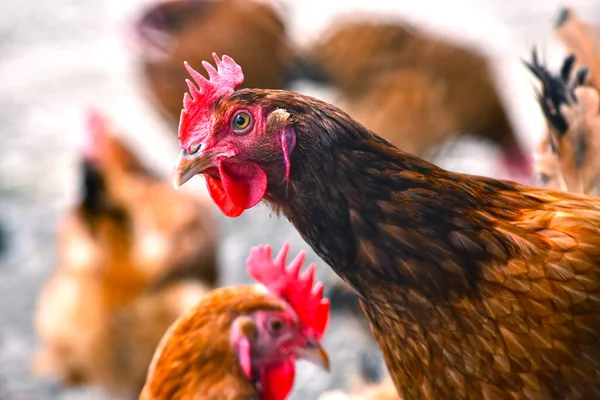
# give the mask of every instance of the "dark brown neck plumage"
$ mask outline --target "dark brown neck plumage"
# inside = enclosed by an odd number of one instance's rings
[[[380,291],[382,282],[414,288],[429,296],[447,296],[451,286],[453,291],[471,291],[479,264],[489,257],[484,250],[478,255],[467,247],[480,245],[471,242],[461,232],[476,232],[489,227],[494,222],[477,213],[502,191],[515,192],[515,184],[448,172],[419,158],[401,151],[383,139],[373,134],[336,108],[320,102],[313,105],[295,100],[292,113],[298,143],[292,154],[291,180],[286,185],[270,187],[268,201],[291,221],[317,254],[322,258],[364,298],[372,298],[374,292]],[[499,212],[515,216],[519,213],[507,204]],[[447,265],[439,265],[442,259]]]

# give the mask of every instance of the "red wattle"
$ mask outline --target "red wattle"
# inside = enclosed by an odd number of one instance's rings
[[[242,214],[244,210],[252,207],[262,200],[266,192],[267,186],[267,177],[265,172],[255,164],[249,163],[234,163],[223,160],[218,162],[220,180],[208,176],[206,177],[207,185],[211,197],[224,214],[230,217],[236,217]]]
[[[207,187],[210,195],[214,202],[225,215],[231,218],[237,217],[243,213],[244,209],[236,206],[230,201],[227,195],[223,186],[222,182],[214,178],[207,175],[206,178]]]
[[[293,386],[295,371],[294,361],[290,359],[283,361],[283,364],[282,364],[265,368],[261,375],[263,388],[262,395],[263,400],[285,400],[291,391]]]

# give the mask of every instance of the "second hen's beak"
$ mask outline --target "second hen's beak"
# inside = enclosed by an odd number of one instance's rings
[[[172,175],[172,180],[174,188],[177,189],[182,185],[188,181],[194,176],[203,172],[214,165],[214,159],[217,153],[213,152],[204,152],[198,151],[192,154],[182,150],[177,160]]]
[[[324,369],[329,372],[330,370],[330,363],[328,355],[320,344],[315,344],[300,348],[296,348],[296,353],[298,358],[305,360],[319,367]]]

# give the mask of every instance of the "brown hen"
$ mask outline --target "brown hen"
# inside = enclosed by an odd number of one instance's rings
[[[210,82],[189,67],[199,89],[190,83],[190,93],[185,96],[179,135],[181,153],[173,178],[177,186],[199,173],[204,174],[214,202],[228,216],[235,217],[264,200],[277,212],[287,217],[311,247],[353,288],[359,297],[397,389],[404,399],[584,399],[600,397],[600,199],[572,193],[558,192],[444,170],[398,148],[365,128],[340,109],[313,98],[291,92],[235,88],[243,79],[241,68],[230,58],[217,59],[218,71],[210,67]]]
[[[273,261],[270,246],[258,246],[252,249],[247,261],[248,273],[261,284],[215,289],[207,295],[169,328],[158,347],[148,372],[148,377],[139,400],[285,400],[292,389],[296,359],[304,359],[328,370],[330,362],[320,343],[328,322],[330,302],[322,297],[324,287],[318,282],[313,288],[315,269],[314,263],[300,275],[300,269],[305,257],[303,252],[286,267],[285,263],[289,247],[288,243]]]

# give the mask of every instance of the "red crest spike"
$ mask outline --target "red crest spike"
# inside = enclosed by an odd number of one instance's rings
[[[244,79],[242,69],[231,57],[224,55],[221,61],[214,52],[213,55],[217,68],[203,60],[202,64],[208,73],[208,80],[184,61],[184,66],[189,73],[196,85],[191,80],[186,80],[190,93],[185,93],[183,99],[183,108],[181,113],[178,132],[179,133],[180,148],[188,150],[193,140],[206,134],[210,116],[210,106],[221,97],[233,93],[236,87],[243,83]]]
[[[308,327],[313,329],[317,334],[319,338],[324,334],[329,318],[329,300],[323,297],[323,285],[319,282],[313,287],[316,269],[316,264],[310,264],[304,273],[299,273],[306,256],[304,251],[300,252],[287,268],[285,262],[291,246],[286,242],[277,257],[273,260],[270,245],[252,247],[247,260],[247,269],[250,276],[267,287],[270,292],[285,300],[295,311],[302,322]]]

